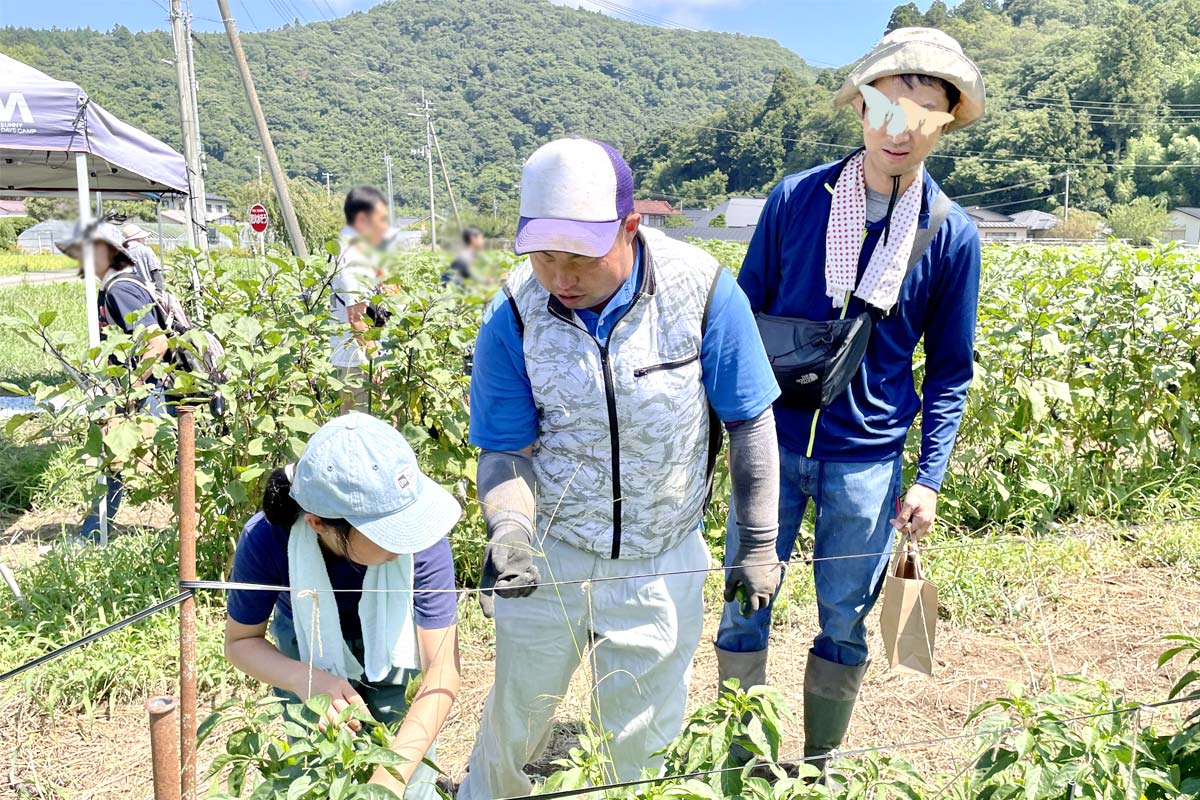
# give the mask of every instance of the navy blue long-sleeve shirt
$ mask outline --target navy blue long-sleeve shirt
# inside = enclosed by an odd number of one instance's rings
[[[917,483],[940,490],[960,423],[974,369],[973,357],[980,274],[980,247],[977,227],[956,203],[926,252],[903,284],[896,308],[875,326],[864,360],[846,392],[820,413],[813,448],[814,459],[844,462],[884,461],[901,453],[918,410],[923,413]],[[841,313],[825,294],[825,236],[838,164],[828,164],[785,178],[772,192],[761,215],[737,281],[756,312],[818,320],[836,319]],[[780,444],[802,454],[807,452],[813,413],[788,408],[776,402],[775,415]],[[859,279],[884,228],[884,221],[868,224],[859,264]],[[914,352],[923,335],[926,360],[921,397],[917,394],[912,369]],[[928,228],[930,205],[940,189],[927,173],[919,225]],[[865,311],[864,301],[852,296],[846,316],[852,317]]]

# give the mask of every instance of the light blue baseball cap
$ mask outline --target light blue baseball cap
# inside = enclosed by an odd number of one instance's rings
[[[352,412],[325,423],[311,438],[295,468],[290,494],[303,510],[327,519],[343,519],[380,547],[392,553],[407,554],[423,551],[448,534],[461,516],[461,507],[448,491],[420,471],[414,451],[403,436],[390,425],[367,414]]]

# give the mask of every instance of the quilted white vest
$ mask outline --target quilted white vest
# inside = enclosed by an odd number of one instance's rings
[[[615,321],[606,345],[600,345],[577,316],[540,285],[527,260],[509,278],[505,290],[522,326],[524,358],[539,416],[539,437],[534,446],[533,462],[537,482],[538,530],[605,558],[649,558],[673,548],[698,526],[709,493],[710,407],[701,378],[700,349],[707,308],[721,266],[700,248],[670,239],[655,229],[641,228],[643,248],[641,284],[626,312]]]

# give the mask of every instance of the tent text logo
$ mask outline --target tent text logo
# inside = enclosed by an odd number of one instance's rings
[[[6,100],[0,100],[0,133],[30,133],[35,131],[25,127],[34,125],[34,118],[22,92],[14,92],[9,94]],[[19,122],[13,122],[14,115],[19,117]]]

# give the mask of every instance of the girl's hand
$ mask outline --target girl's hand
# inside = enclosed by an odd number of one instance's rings
[[[336,724],[338,717],[345,709],[356,705],[366,709],[365,701],[347,680],[321,670],[313,669],[310,679],[306,669],[296,693],[304,701],[318,695],[330,695],[332,702],[326,714],[326,720],[321,723],[321,730],[325,729],[326,724]],[[361,731],[362,725],[359,720],[351,718],[346,724],[354,731]]]

